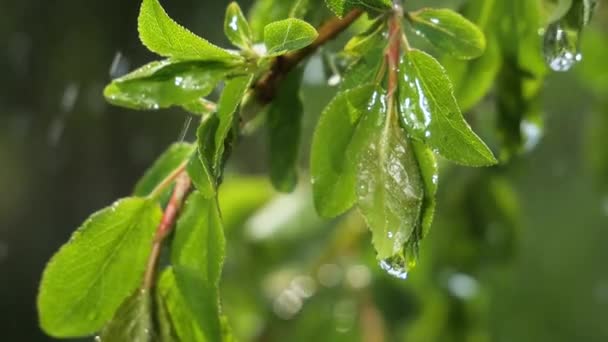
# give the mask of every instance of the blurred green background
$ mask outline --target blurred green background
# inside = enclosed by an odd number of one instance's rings
[[[503,168],[476,170],[444,165],[437,218],[430,236],[423,242],[420,263],[405,282],[391,278],[376,267],[369,235],[355,212],[331,223],[315,218],[305,172],[299,190],[290,195],[275,195],[265,179],[266,161],[264,130],[243,138],[229,165],[230,175],[221,193],[229,246],[222,287],[225,310],[240,340],[279,341],[455,341],[508,341],[535,342],[608,341],[608,99],[608,6],[601,6],[593,23],[583,38],[583,62],[568,73],[550,75],[545,82],[542,107],[546,117],[546,133],[535,149]],[[35,304],[37,287],[44,264],[73,231],[92,212],[128,195],[139,176],[169,144],[179,138],[187,114],[178,110],[138,112],[107,106],[102,96],[103,86],[112,78],[156,58],[139,44],[135,27],[139,1],[7,0],[0,1],[0,264],[0,341],[50,341],[38,328]],[[227,46],[221,30],[226,1],[164,0],[163,5],[174,19],[215,43]],[[320,112],[336,89],[326,86],[318,57],[309,64],[304,92],[306,102],[305,147]],[[494,115],[491,100],[471,111],[472,123]],[[427,4],[454,7],[464,1],[407,1],[414,8]],[[252,1],[238,1],[246,9]]]

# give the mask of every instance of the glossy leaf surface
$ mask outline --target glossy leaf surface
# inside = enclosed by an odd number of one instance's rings
[[[116,79],[105,88],[104,95],[109,102],[116,105],[133,109],[152,110],[178,105],[189,107],[191,103],[212,92],[219,82],[234,68],[218,62],[177,62],[169,60],[163,60],[150,63],[121,78]]]
[[[464,119],[455,99],[450,81],[444,69],[433,57],[419,50],[408,51],[403,57],[400,66],[401,79],[399,86],[399,93],[401,117],[407,130],[414,138],[424,142],[435,151],[444,157],[457,163],[470,166],[485,166],[495,164],[496,161],[492,153],[482,140],[474,133]]]
[[[419,223],[424,195],[424,186],[417,160],[405,131],[401,128],[395,108],[383,108],[378,111],[371,111],[364,116],[356,132],[356,139],[360,139],[364,148],[358,159],[357,192],[357,200],[359,208],[372,232],[372,240],[379,260],[390,259],[400,254]]]
[[[449,9],[433,9],[429,8],[410,13],[409,17],[416,32],[424,37],[443,52],[448,53],[458,58],[467,59],[475,58],[482,55],[486,47],[486,41],[483,32],[474,24],[459,14]]]
[[[227,8],[224,25],[224,31],[229,40],[236,46],[243,49],[251,48],[252,40],[252,33],[249,25],[240,7],[237,2],[232,2]]]
[[[155,229],[160,222],[161,210],[154,201],[137,198],[128,198],[119,201],[91,216],[73,235],[70,241],[55,254],[48,264],[42,279],[38,300],[38,307],[41,326],[50,335],[58,337],[76,337],[89,335],[101,329],[111,318],[126,298],[130,296],[141,283]]]

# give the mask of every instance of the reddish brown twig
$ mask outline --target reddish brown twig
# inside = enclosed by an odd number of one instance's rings
[[[150,254],[142,288],[148,290],[153,286],[155,273],[156,268],[162,247],[163,242],[174,227],[178,214],[182,206],[184,200],[191,186],[191,181],[187,173],[183,171],[177,176],[176,183],[171,197],[167,205],[156,233],[153,243],[151,254]]]

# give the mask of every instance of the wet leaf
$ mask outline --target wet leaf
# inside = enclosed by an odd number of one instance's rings
[[[160,4],[158,0],[143,0],[138,19],[138,28],[141,41],[149,50],[163,56],[183,60],[215,61],[234,62],[242,59],[238,55],[231,53],[212,44],[200,37],[194,34],[180,25],[170,18]]]
[[[458,58],[467,59],[477,58],[483,54],[486,46],[486,41],[483,32],[474,24],[459,14],[449,9],[434,9],[429,8],[409,13],[408,17],[411,21],[414,29],[421,35],[443,52],[448,53]]]
[[[219,341],[221,334],[220,312],[219,305],[219,283],[225,250],[225,242],[222,224],[216,198],[208,199],[197,192],[195,192],[189,196],[182,213],[177,223],[172,249],[171,258],[178,288],[185,298],[188,298],[186,305],[198,324],[200,328],[209,341]]]
[[[444,157],[457,163],[469,166],[485,166],[492,165],[497,162],[492,153],[482,140],[474,133],[464,119],[456,102],[450,81],[444,69],[433,57],[419,50],[413,50],[406,53],[403,58],[400,67],[401,78],[399,88],[400,111],[401,117],[407,130],[414,138],[424,142],[436,152]]]
[[[174,143],[164,152],[146,172],[136,185],[134,191],[134,196],[144,197],[150,195],[159,184],[187,162],[195,152],[195,148],[192,144],[186,143]]]
[[[252,75],[237,77],[227,81],[220,98],[218,102],[217,117],[219,120],[214,142],[215,149],[211,165],[216,175],[219,175],[221,167],[222,159],[224,156],[225,144],[230,132],[233,128],[235,124],[238,124],[239,116],[235,114],[248,89],[253,79]]]
[[[404,247],[411,237],[419,223],[424,195],[424,184],[415,154],[405,132],[400,126],[396,108],[382,108],[383,110],[371,111],[362,118],[356,133],[355,137],[364,147],[358,157],[358,168],[356,192],[358,206],[372,232],[372,240],[379,260],[390,259],[402,253]]]
[[[356,200],[357,157],[362,146],[362,142],[355,139],[354,134],[362,116],[369,111],[379,112],[382,104],[374,86],[367,85],[340,93],[331,101],[321,115],[314,134],[311,150],[311,173],[315,206],[319,215],[329,218],[337,216],[352,207]]]
[[[110,323],[104,327],[99,336],[99,341],[104,342],[150,342],[155,341],[151,312],[151,299],[148,291],[138,290],[135,294],[128,298],[121,306]]]
[[[130,296],[141,283],[155,230],[161,219],[161,209],[154,201],[138,198],[126,198],[92,215],[73,235],[69,242],[65,245],[52,257],[45,270],[39,291],[38,306],[41,327],[51,336],[60,337],[77,337],[89,335],[101,329],[111,318],[126,298]]]
[[[420,240],[426,237],[430,230],[433,221],[436,205],[436,197],[439,180],[439,169],[437,159],[432,151],[422,143],[414,140],[411,141],[413,151],[416,157],[424,187],[424,198],[421,211],[421,217],[415,240],[416,244]]]
[[[164,60],[150,63],[138,69],[127,75],[115,80],[105,88],[104,95],[109,102],[116,105],[133,109],[154,110],[179,105],[189,107],[191,103],[211,93],[220,81],[229,73],[236,69],[223,63],[213,62],[177,62],[169,60]]]
[[[242,49],[250,49],[252,42],[252,33],[249,25],[240,7],[237,2],[231,2],[227,8],[224,25],[224,31],[229,40],[236,46]]]
[[[268,24],[264,29],[264,42],[266,46],[268,55],[273,56],[280,55],[292,51],[301,49],[309,45],[314,42],[318,35],[317,31],[313,26],[302,20],[293,18],[291,18]]]
[[[388,10],[392,8],[392,4],[391,0],[326,0],[327,5],[337,16],[342,17],[352,10],[356,8],[360,8],[367,11],[376,12],[382,12]]]
[[[296,187],[298,180],[297,169],[298,165],[301,129],[301,124],[303,112],[303,105],[300,96],[300,87],[303,71],[300,69],[290,73],[282,83],[275,98],[269,107],[267,117],[269,137],[270,161],[270,175],[273,185],[278,191],[285,192],[292,192]]]

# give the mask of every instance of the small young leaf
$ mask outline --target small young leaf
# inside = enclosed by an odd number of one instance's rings
[[[235,71],[235,68],[222,63],[214,62],[179,62],[167,60],[150,63],[125,76],[115,80],[105,88],[104,95],[109,102],[115,105],[133,109],[152,110],[178,105],[187,106],[203,97],[208,95],[229,72]]]
[[[236,46],[242,49],[250,49],[252,42],[252,33],[249,24],[237,2],[231,2],[227,8],[224,25],[224,31],[229,40]]]
[[[327,5],[338,17],[342,17],[355,8],[361,8],[368,11],[376,12],[380,12],[388,10],[392,8],[392,4],[391,0],[326,0]]]
[[[264,27],[269,24],[276,21],[291,17],[290,13],[294,6],[298,0],[258,0],[253,2],[249,14],[251,28],[254,35],[255,41],[259,41],[263,40]]]
[[[192,144],[184,143],[174,143],[157,159],[151,168],[147,170],[143,177],[138,182],[135,187],[133,195],[143,197],[150,195],[160,183],[172,174],[182,165],[188,161],[195,152],[195,148]]]
[[[360,141],[356,141],[353,136],[362,115],[369,111],[379,111],[381,106],[375,86],[367,85],[340,93],[333,100],[322,113],[314,134],[311,151],[311,171],[315,206],[320,216],[328,218],[334,217],[349,209],[356,202],[356,192],[357,156],[362,147]]]
[[[340,87],[340,91],[344,91],[350,89],[366,84],[376,83],[381,81],[376,79],[385,57],[384,52],[386,45],[386,39],[383,34],[386,28],[385,25],[380,25],[374,30],[363,35],[352,38],[347,45],[346,50],[348,54],[357,58],[347,69],[344,73]]]
[[[221,329],[219,303],[219,282],[225,251],[225,242],[222,224],[216,198],[207,199],[198,192],[194,192],[188,199],[176,227],[175,236],[172,247],[171,260],[174,270],[178,287],[188,301],[186,305],[189,309],[209,341],[220,341]]]
[[[154,330],[152,319],[151,297],[148,291],[138,290],[135,294],[128,298],[121,306],[110,323],[104,327],[99,336],[99,340],[103,342],[150,342],[155,341]]]
[[[433,57],[419,50],[410,50],[403,56],[400,67],[401,78],[399,88],[400,111],[401,117],[407,130],[414,138],[424,142],[442,156],[457,163],[470,166],[485,166],[492,165],[497,162],[492,153],[484,143],[471,129],[464,119],[454,97],[451,83],[444,69]]]
[[[224,89],[218,103],[218,107],[217,116],[219,120],[219,125],[215,134],[215,153],[213,157],[212,169],[214,170],[215,174],[219,176],[222,160],[224,157],[225,144],[230,132],[233,128],[235,124],[235,114],[253,79],[253,75],[248,75],[234,78],[226,82]]]
[[[123,301],[132,294],[141,283],[155,230],[161,219],[161,210],[156,201],[138,198],[128,198],[118,201],[113,205],[94,214],[74,233],[70,241],[59,250],[48,263],[41,282],[38,300],[38,307],[41,327],[51,336],[60,337],[77,337],[89,335],[101,329],[112,317]]]
[[[485,50],[486,44],[485,38],[483,32],[475,25],[459,14],[449,9],[429,9],[431,8],[409,13],[408,17],[412,22],[413,28],[421,35],[442,51],[450,54],[457,58],[468,59],[476,58],[482,55]]]
[[[138,20],[138,29],[142,43],[150,50],[162,56],[167,57],[184,60],[217,61],[232,62],[240,60],[239,56],[218,47],[210,43],[204,39],[194,34],[177,23],[170,18],[160,4],[158,0],[143,0]]]
[[[303,112],[303,104],[299,94],[303,70],[295,70],[289,74],[282,84],[274,101],[272,102],[268,111],[268,124],[270,159],[270,174],[273,185],[278,191],[285,192],[291,192],[295,189],[298,180],[297,169],[297,164],[299,155],[301,123]]]
[[[371,111],[362,118],[355,136],[365,148],[359,156],[358,161],[357,190],[358,206],[372,232],[372,240],[379,260],[391,259],[401,254],[405,245],[409,241],[419,224],[422,204],[424,197],[424,186],[417,160],[405,131],[401,128],[395,108],[384,108],[378,111]]]
[[[301,49],[313,43],[319,34],[313,26],[302,20],[293,18],[291,18],[268,24],[264,29],[264,40],[267,50],[267,54],[270,56],[274,56],[283,54],[287,52]]]

